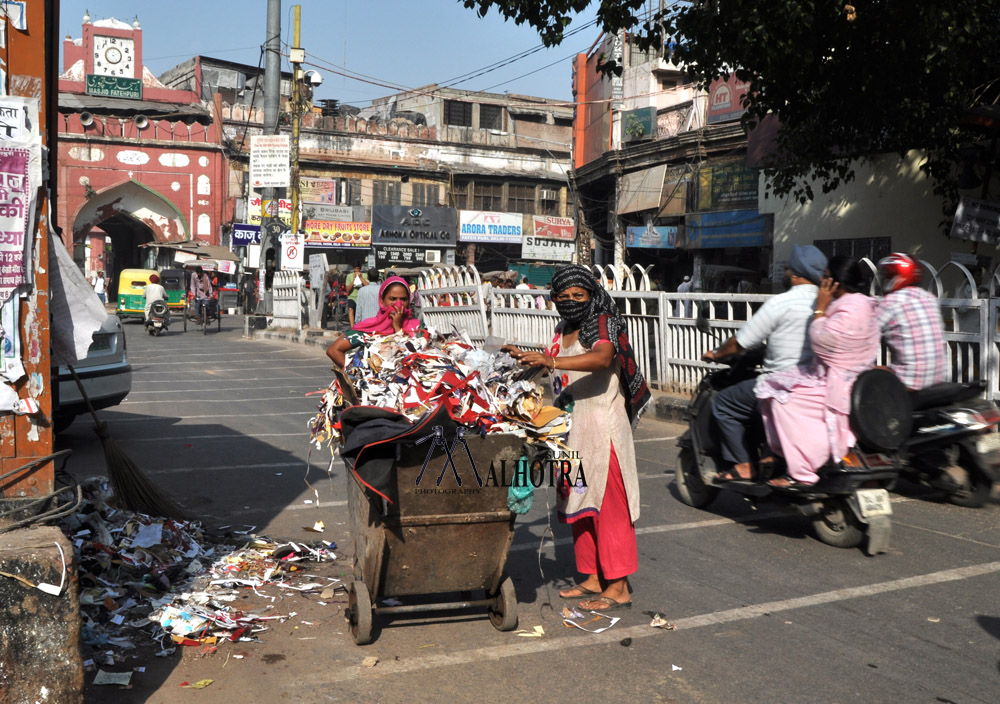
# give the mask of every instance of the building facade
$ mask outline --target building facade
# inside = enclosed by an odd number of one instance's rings
[[[198,93],[166,87],[142,64],[142,30],[137,20],[131,25],[113,18],[95,21],[85,15],[80,38],[63,40],[64,71],[59,78],[59,181],[62,185],[57,221],[63,231],[63,240],[87,275],[104,269],[115,283],[115,273],[127,268],[155,265],[155,251],[139,245],[194,240],[218,246],[222,224],[231,221],[234,202],[228,196],[228,168],[222,142],[222,126]]]

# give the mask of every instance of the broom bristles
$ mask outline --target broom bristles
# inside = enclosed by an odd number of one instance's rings
[[[180,519],[184,518],[182,510],[168,498],[163,493],[129,457],[111,437],[99,432],[106,460],[109,477],[119,504],[128,510],[153,516]]]

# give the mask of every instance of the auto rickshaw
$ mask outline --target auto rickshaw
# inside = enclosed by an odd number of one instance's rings
[[[116,314],[120,318],[135,317],[143,320],[145,314],[145,287],[149,284],[151,276],[158,275],[157,271],[150,269],[124,269],[118,277],[118,284]]]
[[[160,273],[161,284],[166,291],[167,301],[167,305],[171,311],[182,311],[186,308],[187,302],[186,298],[188,287],[188,274],[185,270],[177,268],[162,269]]]

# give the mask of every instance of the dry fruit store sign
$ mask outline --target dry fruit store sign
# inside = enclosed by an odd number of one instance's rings
[[[336,222],[316,220],[307,220],[304,227],[305,233],[305,247],[348,248],[358,247],[367,248],[371,247],[371,223],[365,222]]]

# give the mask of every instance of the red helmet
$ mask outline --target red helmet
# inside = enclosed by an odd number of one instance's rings
[[[913,257],[904,253],[893,253],[878,262],[877,280],[885,295],[907,286],[920,285],[922,276],[920,264]]]

